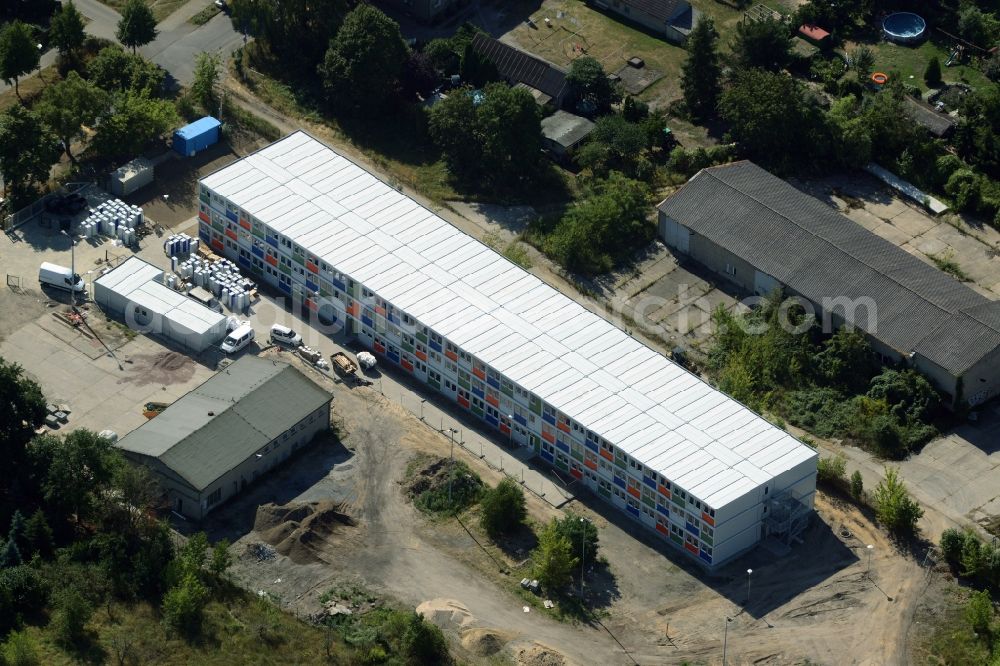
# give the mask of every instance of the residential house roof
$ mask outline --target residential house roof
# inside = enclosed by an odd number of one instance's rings
[[[552,115],[541,120],[542,136],[566,149],[571,149],[580,143],[593,131],[595,124],[588,119],[559,109]]]
[[[905,112],[915,121],[937,137],[944,137],[953,130],[956,125],[956,121],[949,116],[938,112],[925,104],[917,101],[906,95],[905,100]]]
[[[567,87],[566,72],[552,64],[482,33],[476,33],[471,46],[477,53],[485,57],[493,63],[502,77],[513,85],[522,84],[540,91],[554,100],[559,100]]]
[[[806,194],[749,161],[701,170],[680,190],[660,204],[659,209],[670,218],[748,262],[819,306],[826,298],[869,299],[875,309],[859,308],[854,324],[903,355],[914,351],[957,376],[993,352],[1000,343],[1000,305],[837,212],[830,206]],[[835,314],[844,315],[843,305],[829,308]]]
[[[161,413],[124,437],[116,446],[126,451],[158,459],[198,491],[204,490],[220,477],[252,456],[306,416],[331,400],[332,396],[293,367],[285,363],[245,355],[169,406]]]

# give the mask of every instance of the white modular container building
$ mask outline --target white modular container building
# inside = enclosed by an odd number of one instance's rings
[[[226,317],[163,285],[164,271],[136,257],[131,257],[117,267],[94,281],[94,300],[107,314],[124,320],[129,327],[140,332],[158,335],[195,352],[200,352],[220,342],[226,336]]]
[[[338,321],[384,361],[401,368],[555,467],[705,566],[717,567],[768,536],[791,541],[811,517],[816,475],[817,452],[463,232],[301,130],[202,179],[200,188],[199,235],[215,251],[230,258],[275,289],[297,299],[323,321]]]
[[[112,172],[110,179],[110,191],[117,196],[127,196],[144,186],[153,182],[154,178],[154,167],[151,161],[144,157],[138,157]]]

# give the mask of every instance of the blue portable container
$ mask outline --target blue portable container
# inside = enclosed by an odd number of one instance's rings
[[[190,157],[219,141],[220,135],[221,122],[213,117],[207,116],[175,131],[173,138],[173,150],[183,156]]]

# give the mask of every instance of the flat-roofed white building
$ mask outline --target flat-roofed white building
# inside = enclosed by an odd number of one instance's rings
[[[200,189],[200,238],[256,275],[259,280],[298,300],[325,322],[337,321],[384,360],[401,368],[537,455],[703,564],[715,568],[770,535],[786,540],[802,529],[812,512],[818,454],[795,438],[458,229],[304,132],[297,132],[202,179]]]
[[[94,301],[108,314],[123,319],[128,326],[140,332],[155,334],[196,352],[200,352],[221,341],[226,334],[226,317],[169,288],[163,284],[164,271],[134,256],[94,281]]]

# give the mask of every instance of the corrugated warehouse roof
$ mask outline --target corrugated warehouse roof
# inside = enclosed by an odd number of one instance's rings
[[[221,476],[247,459],[310,413],[331,400],[331,396],[289,364],[246,355],[178,400],[161,413],[124,437],[117,445],[121,449],[159,459],[198,491],[203,490]]]
[[[301,130],[207,177],[203,184],[429,327],[649,467],[660,472],[716,509],[778,474],[816,456],[815,452],[746,408],[461,231]]]
[[[538,90],[553,99],[557,99],[567,86],[565,72],[554,65],[521,50],[478,32],[471,43],[475,51],[489,60],[495,65],[501,76],[511,83],[520,83]]]
[[[153,313],[167,318],[181,325],[193,333],[202,334],[212,330],[225,320],[225,316],[208,308],[169,288],[160,282],[163,276],[162,270],[133,255],[115,269],[95,280],[95,284],[108,289]]]
[[[690,4],[685,0],[621,0],[621,4],[645,13],[650,16],[665,23],[679,14],[690,8]]]
[[[1000,339],[1000,318],[984,314],[997,312],[1000,306],[953,278],[843,216],[828,205],[808,195],[752,163],[746,161],[702,170],[676,193],[660,204],[659,209],[672,219],[732,253],[818,305],[826,298],[871,299],[875,305],[874,314],[861,307],[854,323],[875,338],[904,354],[915,351],[957,376],[994,351]],[[843,306],[831,309],[842,315]]]

